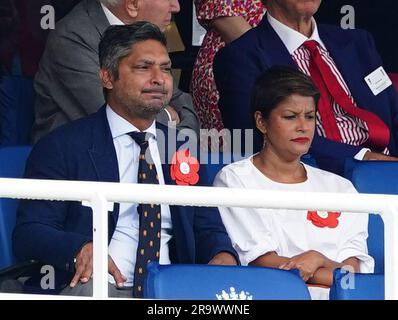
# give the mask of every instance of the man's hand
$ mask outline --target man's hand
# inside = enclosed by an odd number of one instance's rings
[[[93,272],[93,244],[94,243],[90,242],[84,245],[76,257],[76,261],[75,266],[76,271],[74,276],[70,284],[70,287],[75,287],[78,282],[85,283],[89,281],[92,276]],[[118,288],[122,288],[126,280],[127,280],[125,276],[123,276],[111,257],[108,255],[108,271],[113,277]]]
[[[394,161],[398,161],[398,158],[396,157],[385,155],[384,154],[370,151],[367,151],[364,156],[363,160],[369,160]]]
[[[90,242],[84,245],[76,257],[75,267],[76,271],[74,276],[70,284],[70,287],[75,287],[78,282],[84,283],[88,282],[92,275],[93,269],[93,263],[92,259],[93,255],[93,244],[94,243]]]
[[[165,108],[168,112],[170,114],[171,120],[172,121],[176,122],[176,125],[180,123],[180,121],[181,121],[177,112],[172,106],[169,106]]]
[[[231,254],[227,252],[221,252],[217,254],[209,261],[208,265],[237,265],[237,262],[234,256]]]
[[[121,274],[120,270],[119,270],[111,257],[112,256],[108,256],[108,271],[113,277],[118,288],[122,288],[124,286],[124,282],[128,279],[126,277]]]
[[[312,278],[317,270],[324,265],[325,256],[318,252],[314,250],[311,250],[295,256],[291,258],[286,262],[280,265],[279,268],[285,270],[298,269],[300,273],[301,278],[306,282],[311,278]]]

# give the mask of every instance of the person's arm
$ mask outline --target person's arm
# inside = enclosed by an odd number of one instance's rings
[[[41,63],[44,70],[49,70],[50,75],[44,78],[42,74],[46,71],[39,71],[38,76],[35,80],[35,89],[38,90],[39,95],[36,107],[41,109],[41,104],[46,102],[39,99],[51,92],[51,99],[69,121],[97,112],[105,102],[102,85],[99,76],[99,64],[97,48],[91,47],[90,43],[77,38],[73,32],[68,33],[64,32],[59,34],[54,31],[49,37],[47,46]]]
[[[238,38],[247,31],[251,29],[250,24],[241,16],[233,16],[231,17],[220,17],[215,19],[210,22],[211,27],[212,27],[219,33],[221,37],[224,42],[229,43]]]
[[[192,98],[189,94],[182,91],[177,88],[174,88],[173,95],[171,100],[170,105],[178,114],[180,121],[177,125],[177,129],[185,129],[185,128],[193,130],[199,136],[200,124],[199,119],[194,109],[193,104]]]
[[[217,208],[203,207],[195,207],[194,225],[194,229],[197,263],[208,263],[215,264],[213,259],[219,260],[220,259],[224,260],[222,256],[217,256],[221,253],[225,253],[234,258],[236,264],[238,263],[239,257],[233,248],[229,237],[222,222]],[[222,263],[226,265],[231,263]],[[232,261],[229,258],[228,261]]]
[[[20,202],[17,214],[16,225],[13,232],[13,246],[15,254],[20,260],[24,260],[35,259],[63,270],[74,271],[74,259],[84,245],[90,241],[92,241],[92,237],[74,232],[70,232],[66,231],[64,225],[73,203],[66,201],[28,200],[24,200]],[[53,135],[49,135],[35,145],[27,162],[26,169],[25,178],[34,179],[68,180],[68,172],[64,152],[65,146],[60,143],[58,136]],[[91,208],[84,208],[87,214],[91,214]]]
[[[281,269],[287,270],[298,269],[303,280],[311,284],[331,286],[333,282],[333,271],[338,268],[341,268],[348,265],[351,266],[354,272],[359,271],[359,259],[352,257],[345,259],[341,264],[328,258],[318,251],[312,250],[308,251],[293,257],[287,262],[278,267]]]
[[[289,258],[280,256],[275,252],[268,252],[265,254],[260,256],[251,262],[250,261],[249,265],[254,266],[258,266],[274,268],[278,268],[289,261]]]
[[[322,254],[313,250],[311,250],[290,258],[280,256],[275,252],[269,252],[252,261],[249,265],[276,268],[287,270],[298,269],[303,280],[309,284],[313,284],[331,286],[333,282],[333,271],[338,268],[341,268],[348,265],[352,267],[355,272],[359,272],[359,260],[353,256],[340,263],[329,259]]]
[[[217,254],[209,261],[208,265],[237,265],[238,263],[238,261],[236,257],[230,253],[228,252],[221,252]]]
[[[369,151],[367,151],[364,156],[362,160],[370,160],[389,161],[398,161],[398,158],[396,157],[385,155],[381,153]]]
[[[317,284],[321,285],[330,286],[333,284],[333,273],[335,269],[350,266],[350,270],[355,272],[359,272],[359,261],[356,257],[351,257],[341,262],[343,263],[338,263],[334,261],[327,259],[327,266],[319,268],[314,274],[314,276],[308,279],[307,283],[312,284]]]
[[[238,253],[242,265],[246,265],[253,260],[267,252],[276,251],[278,247],[277,239],[274,235],[272,223],[272,219],[268,219],[271,215],[262,215],[257,209],[234,207],[228,207],[220,206],[219,209],[222,221],[232,242],[234,248]],[[220,171],[214,180],[214,187],[245,188],[240,175],[233,169],[227,166]],[[251,178],[246,176],[246,178]]]
[[[196,248],[196,252],[198,263],[221,264],[228,265],[239,264],[239,258],[237,253],[232,246],[230,238],[221,219],[219,210],[217,208],[209,207],[195,207],[194,224],[194,231]],[[204,165],[200,165],[199,176],[200,178],[198,186],[210,186]]]

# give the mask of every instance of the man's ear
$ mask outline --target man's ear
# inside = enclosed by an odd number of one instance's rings
[[[100,69],[100,71],[99,73],[102,84],[103,87],[109,90],[113,89],[113,84],[111,75],[110,75],[108,70],[104,69]]]
[[[131,18],[136,18],[138,15],[138,13],[140,5],[141,0],[125,0],[125,7],[126,11]]]
[[[257,128],[263,135],[266,134],[267,130],[267,125],[266,121],[263,117],[260,111],[256,111],[254,114],[255,122]]]

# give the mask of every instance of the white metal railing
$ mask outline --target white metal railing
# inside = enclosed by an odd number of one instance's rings
[[[205,187],[188,187],[165,185],[128,184],[116,183],[18,179],[12,179],[0,178],[0,197],[5,198],[57,200],[68,201],[81,201],[93,208],[93,238],[94,242],[93,273],[93,299],[104,299],[108,297],[107,287],[108,213],[109,203],[127,202],[136,203],[153,203],[177,205],[210,206],[253,207],[297,209],[309,209],[327,211],[368,212],[381,214],[385,225],[385,298],[398,300],[398,276],[394,270],[398,263],[398,253],[396,247],[398,243],[398,196],[388,195],[360,194],[291,192]],[[40,296],[16,294],[0,294],[0,299],[43,299],[44,297],[52,299],[64,299],[67,297],[49,296]]]

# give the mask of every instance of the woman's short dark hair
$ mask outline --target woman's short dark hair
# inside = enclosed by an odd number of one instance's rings
[[[283,66],[274,66],[266,71],[256,79],[251,96],[251,104],[252,112],[261,111],[263,118],[268,119],[271,112],[274,109],[284,100],[291,95],[295,94],[307,97],[313,97],[316,107],[319,100],[320,95],[318,90],[312,81],[311,78],[300,71],[291,67]]]

